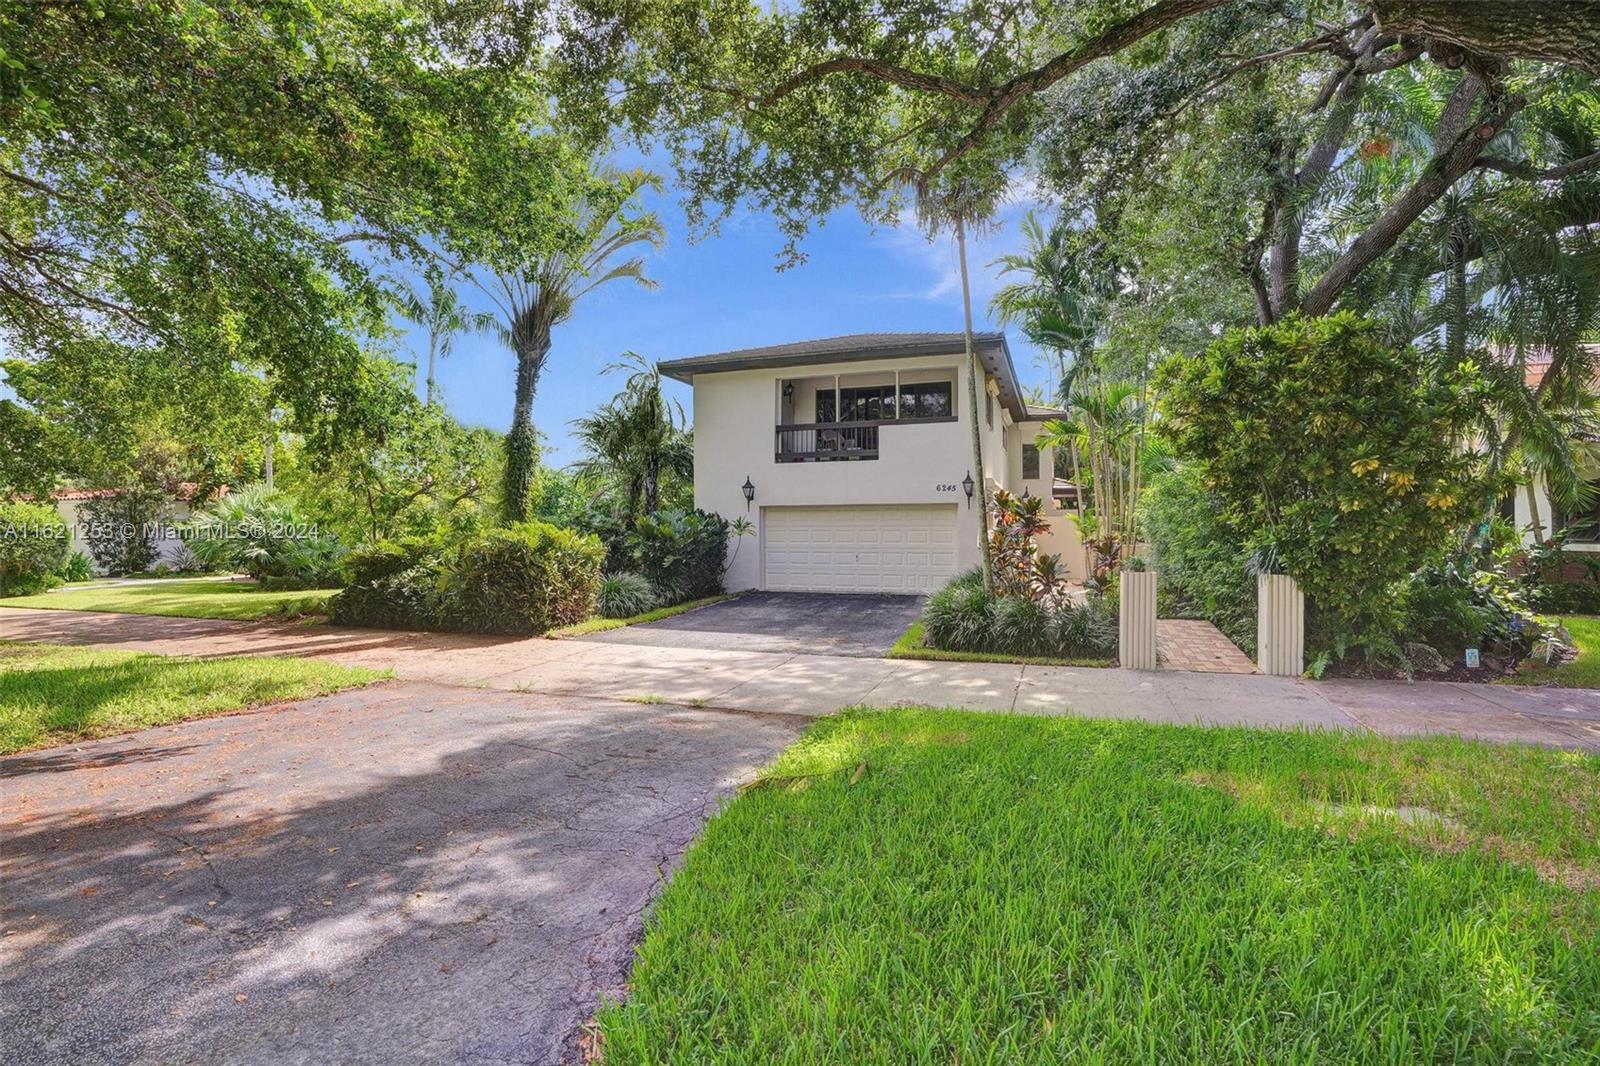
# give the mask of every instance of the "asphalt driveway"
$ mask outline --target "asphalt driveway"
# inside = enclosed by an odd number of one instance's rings
[[[662,647],[832,655],[881,658],[920,613],[925,598],[915,595],[748,592],[737,598],[657,621],[586,636],[584,640]]]
[[[0,1060],[9,1063],[548,1063],[579,1060],[578,1031],[603,996],[620,996],[645,907],[666,872],[728,789],[793,739],[803,719],[446,687],[394,682],[272,710],[204,720],[0,760]]]

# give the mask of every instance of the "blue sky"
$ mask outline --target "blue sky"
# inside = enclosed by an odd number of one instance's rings
[[[628,349],[655,360],[817,337],[883,330],[960,330],[962,323],[959,278],[953,237],[928,242],[908,219],[901,227],[871,229],[852,212],[836,214],[804,241],[807,263],[779,273],[775,268],[783,237],[767,216],[743,210],[725,222],[717,235],[689,244],[683,214],[671,184],[646,200],[661,216],[668,233],[666,246],[649,257],[648,274],[661,283],[654,292],[626,283],[609,284],[580,303],[572,320],[556,329],[552,354],[535,399],[535,422],[547,439],[545,462],[563,466],[579,457],[568,423],[611,397],[621,382],[600,372]],[[460,336],[437,374],[448,407],[459,419],[504,430],[509,420],[515,363],[494,335]],[[988,300],[1000,284],[989,261],[1022,245],[1017,223],[1029,205],[1018,203],[1003,210],[997,230],[968,240],[976,329],[994,328],[987,314]],[[1008,332],[1015,363],[1025,384],[1044,381],[1030,348],[1014,327]],[[675,397],[692,413],[690,389],[670,382]],[[490,307],[483,296],[468,287],[461,295],[476,306]],[[408,336],[401,343],[425,353],[426,337]]]

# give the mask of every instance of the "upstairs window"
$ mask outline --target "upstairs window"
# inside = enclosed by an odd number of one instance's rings
[[[835,409],[835,392],[831,389],[819,389],[816,395],[816,422],[821,423],[948,418],[952,413],[952,387],[950,381],[923,383],[902,383],[897,397],[895,385],[840,387],[837,394],[838,410]]]
[[[1040,452],[1037,446],[1030,444],[1024,444],[1022,450],[1022,477],[1026,480],[1037,480],[1040,475]]]

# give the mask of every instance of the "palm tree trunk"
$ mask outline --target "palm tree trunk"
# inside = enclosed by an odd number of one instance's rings
[[[506,464],[504,476],[502,509],[507,522],[525,521],[529,516],[537,453],[537,441],[532,419],[532,407],[539,375],[550,347],[549,330],[532,327],[513,331],[513,346],[518,358],[512,423],[506,439]]]
[[[1530,511],[1530,517],[1535,543],[1542,543],[1544,539],[1544,529],[1539,510],[1535,489],[1531,478],[1524,486],[1527,501]]]
[[[654,516],[658,509],[659,469],[659,456],[655,451],[651,451],[645,460],[643,484],[644,500],[644,510],[646,516]]]
[[[430,404],[434,401],[435,393],[435,372],[437,345],[437,336],[430,332],[425,391],[425,402]]]
[[[985,590],[991,597],[995,593],[995,582],[988,535],[989,526],[988,499],[983,464],[978,388],[981,371],[973,345],[972,315],[963,218],[957,213],[955,223],[962,287],[964,322],[964,335],[968,369],[969,399],[974,472],[978,485],[980,527],[978,536],[982,576]]]

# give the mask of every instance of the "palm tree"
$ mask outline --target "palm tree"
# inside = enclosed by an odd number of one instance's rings
[[[658,248],[664,239],[664,228],[653,213],[628,214],[628,208],[643,188],[657,184],[653,176],[639,171],[605,173],[606,188],[588,195],[573,209],[573,236],[565,249],[551,254],[517,273],[498,275],[486,289],[502,315],[501,334],[517,358],[513,416],[506,443],[503,510],[508,522],[526,519],[537,459],[537,442],[532,420],[532,405],[538,382],[550,354],[552,329],[570,318],[579,299],[609,282],[627,278],[648,289],[657,284],[645,276],[643,255],[612,262],[624,250],[643,243]]]
[[[431,271],[419,283],[405,279],[397,279],[397,307],[404,318],[426,329],[428,336],[425,387],[425,402],[434,403],[436,392],[436,361],[450,355],[455,337],[462,333],[482,333],[494,328],[496,320],[492,313],[471,310],[462,303],[453,282],[456,273],[442,274]]]
[[[573,423],[577,437],[588,453],[579,470],[610,480],[621,489],[627,525],[631,527],[641,509],[647,517],[658,511],[662,474],[670,474],[685,482],[693,478],[692,442],[684,427],[686,421],[681,405],[664,397],[659,369],[630,351],[621,363],[606,369],[629,371],[623,387],[609,403]]]

